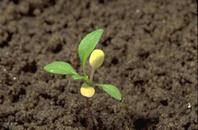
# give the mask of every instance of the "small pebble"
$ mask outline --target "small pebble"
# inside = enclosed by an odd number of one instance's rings
[[[192,107],[190,103],[189,102],[187,108],[190,109],[192,108],[190,107]]]
[[[16,77],[13,77],[13,80],[16,80]]]
[[[138,9],[137,8],[136,13],[139,13],[141,11]]]

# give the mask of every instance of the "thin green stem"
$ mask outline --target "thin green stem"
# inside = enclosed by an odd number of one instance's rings
[[[82,69],[83,67],[83,74],[86,75],[86,69],[84,65],[83,65]]]
[[[87,102],[88,116],[89,114],[88,121],[90,118],[89,124],[88,122],[88,127],[89,129],[93,129],[94,125],[95,127],[95,122],[93,114],[91,108],[90,110],[90,105],[91,105],[88,98],[87,98],[86,102]],[[90,76],[88,80],[90,81],[90,84],[92,84],[95,70],[91,67],[91,69]]]
[[[95,69],[91,68],[90,78],[91,84],[93,81],[95,71]]]

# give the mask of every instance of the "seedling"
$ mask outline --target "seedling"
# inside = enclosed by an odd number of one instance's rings
[[[46,65],[44,68],[45,71],[56,74],[67,75],[71,76],[74,80],[78,80],[83,81],[83,83],[80,89],[80,92],[82,96],[89,98],[94,96],[95,92],[95,88],[97,87],[101,89],[115,99],[120,101],[122,98],[121,94],[118,88],[115,86],[111,84],[99,84],[94,82],[93,79],[95,71],[103,64],[105,55],[103,51],[99,49],[95,49],[96,46],[100,40],[104,31],[102,30],[104,29],[98,29],[86,35],[81,41],[78,48],[78,53],[80,60],[81,65],[83,72],[83,74],[81,74],[77,73],[73,67],[70,64],[63,61],[55,61],[51,63]],[[87,65],[87,59],[89,58],[90,75],[88,77],[87,70],[88,66]]]

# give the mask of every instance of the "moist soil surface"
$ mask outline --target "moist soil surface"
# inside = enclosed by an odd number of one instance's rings
[[[197,114],[198,114],[197,93],[197,15],[196,0],[85,0],[1,0],[0,3],[0,130],[7,130],[105,130],[196,130],[198,125]],[[62,60],[70,63],[81,73],[77,49],[80,41],[84,35],[96,29],[97,28],[104,28],[105,32],[101,41],[97,48],[102,48],[106,54],[105,62],[101,68],[95,74],[94,80],[103,83],[111,83],[116,85],[121,90],[123,97],[123,101],[119,102],[111,98],[105,93],[97,88],[95,96],[89,99],[89,103],[87,108],[86,98],[80,95],[79,90],[82,82],[74,81],[66,76],[49,74],[43,70],[43,66],[55,60]]]

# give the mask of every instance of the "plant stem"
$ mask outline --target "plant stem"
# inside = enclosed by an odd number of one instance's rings
[[[93,82],[94,75],[95,71],[95,69],[91,68],[90,79],[91,82]]]
[[[81,67],[83,68],[83,74],[86,75],[86,70],[85,66]]]
[[[94,118],[91,108],[90,109],[91,104],[88,98],[86,100],[88,115],[88,129],[92,130],[96,124]],[[90,77],[89,77],[91,84],[92,84],[95,71],[93,68],[91,68]]]

